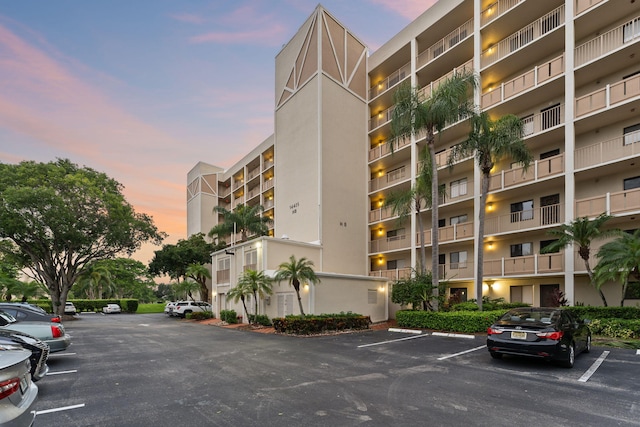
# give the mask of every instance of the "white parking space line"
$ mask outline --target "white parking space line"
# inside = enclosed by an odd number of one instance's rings
[[[589,380],[589,379],[603,362],[610,352],[608,351],[604,351],[601,355],[591,366],[580,378],[578,381],[581,382],[585,382]]]
[[[48,371],[47,376],[55,375],[59,375],[73,373],[77,373],[77,370],[68,370],[66,371],[49,372]]]
[[[50,358],[55,357],[72,356],[76,355],[78,353],[50,353],[48,357]]]
[[[389,328],[388,331],[391,332],[409,333],[418,334],[422,334],[422,331],[420,330],[407,329],[393,328]]]
[[[425,335],[418,335],[397,339],[393,340],[389,340],[380,342],[362,345],[358,346],[357,348],[369,347],[374,346],[392,343],[401,341],[408,340],[425,337],[430,336],[427,334],[423,334]]]
[[[447,337],[460,338],[471,339],[475,339],[474,335],[463,334],[453,333],[449,333],[433,332],[432,335],[435,336]]]
[[[640,350],[639,348],[636,352],[636,355],[640,355]]]
[[[85,404],[76,404],[78,405],[66,406],[68,407],[55,408],[46,410],[36,411],[36,416],[44,414],[52,413],[57,412],[74,409],[81,408],[85,406]]]
[[[441,357],[437,359],[439,361],[455,357],[461,355],[476,351],[482,349],[486,348],[486,345],[483,345],[478,347],[464,351],[457,353]]]

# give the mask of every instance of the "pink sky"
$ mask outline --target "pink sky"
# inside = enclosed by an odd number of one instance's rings
[[[227,168],[273,132],[273,69],[275,56],[315,7],[315,3],[304,0],[284,0],[271,3],[268,9],[260,1],[216,2],[186,1],[169,8],[148,0],[137,1],[131,10],[112,11],[105,5],[75,2],[72,14],[65,14],[44,0],[4,4],[0,12],[0,162],[11,163],[27,160],[47,162],[61,157],[106,173],[125,185],[125,197],[137,210],[152,216],[160,230],[169,234],[166,244],[186,237],[186,174],[199,160]],[[351,3],[332,0],[322,4],[370,47],[378,47],[435,1],[355,0]],[[109,14],[130,13],[131,24],[115,24]],[[146,247],[135,257],[144,262],[149,261],[158,247]],[[376,22],[384,22],[388,27],[381,34]],[[357,8],[364,16],[354,15],[356,3],[363,6]]]

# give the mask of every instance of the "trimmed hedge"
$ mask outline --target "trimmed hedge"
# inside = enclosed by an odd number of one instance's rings
[[[68,302],[72,302],[76,308],[77,313],[86,312],[101,312],[103,307],[110,303],[117,304],[121,307],[123,312],[132,313],[136,313],[138,306],[138,299],[98,299],[94,300],[84,299],[69,299]],[[52,302],[53,301],[44,299],[42,300],[37,300],[33,302],[49,313],[53,313]]]
[[[605,307],[583,306],[572,306],[566,308],[580,318],[595,319],[640,319],[640,307]]]
[[[640,339],[640,319],[614,319],[606,318],[604,319],[594,319],[589,324],[592,334],[610,338],[633,339]]]
[[[428,329],[440,331],[467,333],[475,333],[486,332],[487,328],[506,312],[505,310],[485,311],[463,311],[441,312],[403,310],[396,313],[396,319],[398,326],[410,328]]]
[[[237,314],[235,310],[221,310],[220,315],[220,319],[225,322],[229,324],[234,324],[238,323]]]
[[[212,312],[208,311],[203,311],[205,312],[195,312],[187,313],[186,316],[187,319],[198,320],[202,320],[215,318],[214,314]]]
[[[298,316],[287,316],[284,318],[276,318],[272,319],[273,326],[276,332],[288,334],[305,335],[312,335],[325,333],[335,331],[358,330],[364,330],[368,329],[371,322],[370,317],[352,313],[342,313],[338,314],[329,314]]]

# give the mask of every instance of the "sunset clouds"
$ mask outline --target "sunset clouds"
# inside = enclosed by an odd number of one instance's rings
[[[269,2],[245,0],[230,2],[184,0],[180,2],[160,2],[144,0],[129,3],[91,2],[74,2],[70,9],[48,0],[31,0],[27,2],[4,2],[0,12],[0,162],[11,163],[27,160],[46,162],[62,157],[104,172],[125,185],[125,195],[138,211],[152,215],[159,229],[170,234],[167,244],[186,237],[186,174],[199,160],[228,168],[273,132],[274,78],[274,57],[314,9],[318,2],[310,0],[284,0]],[[376,48],[427,8],[424,1],[360,0],[348,1],[328,0],[322,4],[366,43]],[[151,247],[137,258],[146,262],[152,257]],[[382,30],[371,23],[381,20],[387,25]]]

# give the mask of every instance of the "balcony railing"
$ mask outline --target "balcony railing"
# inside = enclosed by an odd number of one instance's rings
[[[388,141],[382,141],[375,147],[369,150],[369,160],[370,162],[378,159],[391,153],[391,147]],[[402,138],[392,143],[394,152],[405,146],[410,145],[412,139],[408,138]]]
[[[262,188],[262,190],[265,191],[271,188],[273,188],[275,179],[273,178],[269,179],[268,179],[263,183]]]
[[[410,278],[412,272],[411,268],[402,268],[400,269],[378,270],[371,271],[369,274],[370,277],[383,277],[389,280],[398,280]]]
[[[609,85],[603,88],[576,99],[576,117],[578,117],[614,106],[619,103],[640,96],[640,75],[636,75]]]
[[[219,185],[219,197],[223,197],[222,198],[229,196],[231,192],[231,188],[223,185]]]
[[[444,195],[440,195],[438,199],[438,204],[442,205],[446,203],[451,203],[460,200],[465,200],[474,197],[474,182],[471,180],[467,180],[463,182],[458,182],[458,185],[453,190],[449,184],[447,193]]]
[[[257,196],[261,193],[260,187],[259,185],[254,187],[246,193],[246,200],[249,200]]]
[[[536,209],[520,211],[498,216],[487,215],[485,221],[485,234],[490,235],[541,227],[555,224],[559,224],[564,221],[564,217],[561,204],[545,206]]]
[[[606,55],[626,44],[634,43],[640,39],[640,33],[637,29],[637,25],[638,16],[636,18],[606,32],[580,45],[575,48],[575,68],[579,67],[591,61]]]
[[[234,209],[240,204],[244,204],[245,200],[244,196],[240,196],[242,197],[236,197],[232,204],[232,206]]]
[[[469,261],[465,261],[461,262],[444,264],[439,264],[439,276],[441,279],[444,278],[448,280],[455,279],[471,279],[474,277],[474,273],[473,262]]]
[[[622,214],[630,212],[640,211],[640,188],[618,192],[608,193],[599,196],[576,200],[576,217],[591,217],[599,215],[604,212],[610,215]]]
[[[271,160],[265,160],[263,164],[263,171],[265,171],[270,168],[274,165],[274,161],[273,159]]]
[[[538,254],[518,257],[502,258],[494,260],[484,260],[483,273],[485,277],[495,277],[515,275],[538,274],[559,273],[564,271],[564,255],[561,252],[552,254]]]
[[[264,203],[263,204],[265,210],[269,209],[273,207],[274,207],[274,199],[265,199]]]
[[[493,3],[481,12],[481,27],[496,19],[520,3],[525,0],[500,0],[494,3]]]
[[[575,167],[577,170],[620,160],[640,155],[640,131],[636,131],[607,141],[603,141],[589,146],[580,148],[575,150]]]
[[[374,116],[369,119],[369,129],[370,131],[380,126],[385,123],[390,122],[394,108],[393,106],[381,112]]]
[[[372,192],[400,182],[406,179],[407,177],[406,167],[403,166],[384,175],[373,179],[369,183],[369,191]]]
[[[482,52],[481,59],[481,66],[486,67],[506,57],[512,53],[542,37],[546,34],[563,25],[565,20],[565,7],[564,4],[506,38]]]
[[[451,71],[445,75],[435,80],[421,88],[419,92],[420,99],[426,99],[430,97],[432,92],[442,83],[456,74],[462,74],[473,71],[473,61],[472,59],[458,67],[456,67]]]
[[[254,178],[260,174],[261,173],[260,168],[261,167],[257,167],[252,170],[248,172],[247,177],[247,181],[248,181]]]
[[[369,213],[369,223],[380,221],[391,218],[396,215],[393,214],[393,209],[387,206],[372,210]]]
[[[575,0],[575,15],[579,15],[581,13],[597,4],[605,0]]]
[[[446,150],[435,154],[437,167],[438,169],[446,167],[448,167],[448,163],[449,159],[452,149],[446,149]],[[468,157],[458,160],[453,164],[456,164],[458,163],[474,157],[473,156],[473,155],[469,155]]]
[[[523,136],[526,137],[532,136],[561,125],[565,123],[565,112],[564,103],[556,106],[548,108],[540,113],[528,116],[522,118],[523,124]]]
[[[473,19],[469,20],[437,42],[424,51],[418,54],[417,59],[417,66],[419,68],[430,62],[447,51],[451,49],[467,38],[473,35]]]
[[[386,78],[370,88],[369,91],[369,98],[370,100],[374,98],[382,93],[386,91],[400,82],[410,75],[411,69],[411,64],[407,63],[399,69],[395,71],[388,76]]]
[[[489,191],[496,191],[529,182],[536,181],[551,176],[560,174],[564,172],[564,153],[541,160],[537,160],[525,172],[522,166],[508,170],[504,170],[497,174],[492,175],[490,179]]]
[[[487,108],[495,104],[511,98],[532,88],[542,85],[550,79],[564,73],[564,56],[562,55],[554,59],[536,67],[529,71],[509,81],[502,83],[497,87],[493,88],[488,92],[482,95],[482,108]]]
[[[438,228],[439,230],[439,243],[463,240],[475,237],[474,236],[474,225],[473,221],[466,222]],[[432,244],[431,235],[431,229],[429,228],[424,231],[424,241],[426,246],[430,246]],[[417,244],[419,244],[420,240],[419,238],[420,234],[417,232],[416,239]]]
[[[397,236],[381,239],[373,240],[370,243],[370,253],[375,253],[403,249],[408,249],[410,246],[410,240],[408,235],[405,234]]]

